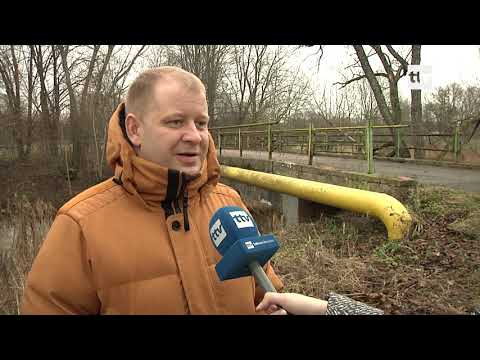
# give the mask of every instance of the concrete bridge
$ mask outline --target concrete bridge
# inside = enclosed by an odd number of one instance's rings
[[[407,161],[375,160],[375,174],[367,174],[366,169],[367,165],[365,160],[327,156],[314,156],[313,165],[308,166],[308,156],[296,154],[272,153],[272,160],[268,160],[268,152],[243,150],[241,158],[238,151],[223,149],[218,161],[223,165],[285,176],[292,178],[316,181],[320,183],[337,185],[391,195],[403,204],[411,204],[416,195],[416,187],[420,183],[445,186],[460,189],[469,192],[480,192],[480,166],[468,166],[454,163],[438,165],[431,161]],[[269,203],[276,210],[283,214],[286,225],[302,222],[315,220],[320,214],[333,209],[328,206],[285,194],[272,192],[258,186],[250,185],[223,177],[221,181],[235,187],[247,201]]]
[[[393,159],[374,159],[375,176],[395,178],[400,179],[409,178],[415,180],[419,183],[434,185],[440,185],[470,192],[480,192],[480,166],[462,164],[451,162],[442,162],[425,160]],[[367,170],[367,164],[366,160],[349,157],[331,156],[320,156],[316,155],[313,158],[312,166],[326,169],[359,173],[366,174]],[[300,165],[304,165],[308,164],[308,158],[306,155],[286,153],[272,153],[272,160],[292,163]],[[249,159],[268,159],[268,152],[243,150],[242,153],[242,158]],[[239,156],[239,150],[222,149],[222,157],[234,158]]]

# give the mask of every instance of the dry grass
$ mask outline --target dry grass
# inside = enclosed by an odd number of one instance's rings
[[[480,208],[480,196],[440,187],[426,187],[420,186],[414,203],[408,209],[417,223],[410,239],[399,242],[386,240],[386,231],[382,223],[375,219],[347,212],[341,212],[333,216],[325,216],[312,223],[285,227],[281,226],[271,229],[272,220],[262,229],[262,217],[259,225],[261,232],[274,232],[282,246],[272,260],[276,271],[285,283],[285,290],[322,298],[332,291],[349,296],[355,299],[380,308],[388,314],[465,314],[480,308],[480,271],[478,265],[480,261],[480,243],[474,234],[480,233],[477,215]]]
[[[314,223],[289,226],[275,232],[282,247],[273,260],[275,268],[286,285],[285,291],[299,293],[320,298],[324,298],[331,291],[350,296],[355,297],[368,293],[369,276],[371,269],[361,256],[360,246],[356,243],[358,231],[350,225],[343,221],[338,221],[338,226],[335,226],[331,219],[324,218]],[[341,245],[338,240],[343,238]]]
[[[0,224],[0,255],[1,259],[0,268],[0,314],[17,314],[19,313],[25,280],[33,261],[55,215],[56,211],[50,204],[40,200],[31,203],[24,198],[11,203],[8,209],[3,209],[2,221]]]
[[[415,203],[408,207],[417,224],[411,238],[401,242],[386,241],[386,231],[382,223],[376,219],[347,212],[341,212],[331,216],[323,216],[315,222],[286,227],[282,225],[282,217],[263,204],[249,204],[262,233],[274,233],[282,246],[272,260],[277,273],[283,280],[287,291],[323,298],[331,291],[346,295],[382,309],[388,314],[451,314],[466,313],[480,307],[480,269],[480,242],[478,237],[470,235],[480,233],[476,219],[480,206],[480,195],[464,193],[439,187],[419,187]],[[18,314],[26,276],[55,215],[56,209],[48,203],[41,201],[30,202],[24,198],[17,198],[2,209],[2,217],[0,221],[0,245],[9,243],[9,249],[0,250],[0,314]]]

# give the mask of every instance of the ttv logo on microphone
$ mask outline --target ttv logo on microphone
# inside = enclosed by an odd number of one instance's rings
[[[220,219],[217,219],[217,220],[213,225],[210,230],[210,235],[215,244],[217,248],[227,235],[227,234],[222,225]]]
[[[253,249],[255,247],[251,241],[247,241],[246,243],[245,241],[245,244],[248,250],[249,249]]]
[[[230,212],[230,214],[234,221],[238,229],[249,227],[255,227],[249,215],[244,211],[232,211],[234,212]]]

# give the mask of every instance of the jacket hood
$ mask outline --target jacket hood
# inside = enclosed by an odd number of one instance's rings
[[[130,143],[126,138],[120,125],[120,118],[125,116],[125,105],[123,101],[115,111],[109,121],[106,154],[106,158],[114,173],[114,181],[120,184],[131,194],[138,196],[145,205],[150,208],[157,208],[161,202],[167,199],[172,200],[180,196],[182,179],[186,176],[178,171],[164,167],[150,161],[138,157]],[[218,183],[220,175],[220,166],[216,155],[216,151],[212,136],[209,132],[209,143],[207,155],[202,167],[201,174],[187,183],[186,190],[190,199],[200,193],[212,188]]]

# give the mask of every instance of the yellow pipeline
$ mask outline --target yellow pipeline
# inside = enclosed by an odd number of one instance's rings
[[[241,182],[256,186],[273,191],[288,194],[303,199],[343,209],[366,214],[376,217],[384,223],[387,229],[389,240],[401,240],[406,236],[409,230],[412,220],[410,215],[403,205],[395,198],[387,194],[357,189],[278,175],[248,170],[240,168],[225,166],[221,166],[222,176]]]

